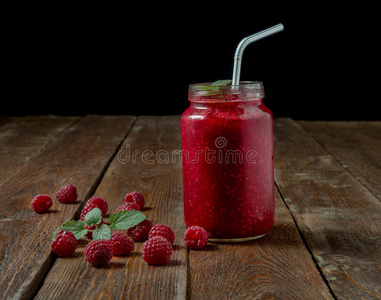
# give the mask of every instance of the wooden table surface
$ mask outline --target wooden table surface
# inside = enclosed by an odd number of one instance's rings
[[[179,116],[107,116],[90,115],[83,117],[33,116],[0,118],[0,299],[266,299],[381,299],[381,122],[360,122],[294,121],[290,119],[274,119],[275,160],[276,221],[272,230],[264,238],[250,242],[233,244],[209,243],[203,251],[188,250],[182,237],[186,228],[183,219],[181,163],[176,155],[181,150]],[[109,212],[114,211],[123,201],[123,196],[134,189],[143,192],[147,205],[143,212],[153,223],[167,224],[174,230],[176,237],[170,263],[162,266],[151,266],[144,262],[141,256],[142,243],[135,243],[135,251],[128,257],[114,257],[106,267],[94,268],[83,258],[83,250],[88,240],[82,240],[73,257],[61,258],[51,253],[51,235],[60,224],[77,218],[85,201],[94,195],[105,198],[109,204]],[[38,194],[53,195],[59,188],[69,183],[77,186],[79,198],[76,204],[64,205],[54,199],[52,208],[47,214],[35,214],[30,207],[31,198]]]

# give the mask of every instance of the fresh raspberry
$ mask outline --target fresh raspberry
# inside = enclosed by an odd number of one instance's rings
[[[155,224],[151,229],[149,233],[149,239],[150,239],[156,236],[161,236],[165,238],[173,245],[175,237],[174,233],[171,228],[166,225],[160,224]]]
[[[185,232],[184,236],[185,244],[191,249],[202,249],[208,242],[208,235],[205,229],[201,227],[197,226],[190,226]]]
[[[108,207],[108,202],[103,198],[98,197],[94,196],[93,197],[89,199],[86,203],[86,205],[90,203],[92,203],[96,205],[101,211],[103,216],[107,213]]]
[[[93,230],[97,227],[95,226],[98,226],[98,228],[103,224],[104,224],[106,223],[102,220],[104,219],[102,219],[100,224],[91,226],[91,227],[88,225],[85,226],[85,229],[89,230]],[[92,239],[92,232],[90,231],[88,231],[85,236],[90,239]]]
[[[84,252],[84,256],[86,260],[94,266],[97,267],[103,266],[107,264],[111,259],[113,255],[113,249],[110,241],[105,239],[100,239],[98,240],[94,240],[92,241],[85,247]]]
[[[51,245],[51,250],[60,256],[71,256],[75,251],[77,247],[78,243],[78,242],[73,233],[69,231],[65,230],[60,230],[53,241]]]
[[[113,255],[117,256],[121,256],[128,255],[134,250],[134,243],[133,239],[129,236],[119,231],[116,231],[116,232],[112,234],[110,241],[112,245],[113,251]]]
[[[131,210],[135,210],[139,211],[140,209],[139,205],[136,205],[138,204],[131,202],[127,202],[129,203],[126,203],[118,207],[115,211],[115,213],[119,212],[120,211]]]
[[[47,211],[52,205],[52,199],[47,195],[37,195],[32,199],[31,204],[32,209],[37,213],[42,213]]]
[[[153,226],[153,224],[148,220],[146,219],[142,221],[142,222],[135,226],[129,229],[128,228],[127,234],[132,237],[135,242],[141,242],[147,240],[150,231]]]
[[[95,208],[99,208],[100,209],[97,205],[93,203],[88,203],[90,204],[86,204],[83,208],[81,212],[80,219],[81,221],[85,221],[85,217],[87,213]],[[102,217],[104,216],[101,209]]]
[[[145,205],[145,201],[144,198],[142,194],[138,192],[133,192],[125,195],[125,203],[129,203],[130,202],[136,203],[140,207],[140,211]]]
[[[64,186],[55,193],[56,197],[59,202],[67,204],[71,203],[75,203],[75,202],[77,199],[77,189],[74,185],[70,184]]]
[[[169,241],[163,237],[159,236],[156,236],[151,239],[150,239],[143,244],[142,252],[142,256],[145,261],[149,264],[164,264],[168,263],[171,257],[172,253],[172,247]]]

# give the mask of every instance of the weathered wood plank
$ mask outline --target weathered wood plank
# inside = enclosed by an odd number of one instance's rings
[[[19,119],[21,119],[21,117],[10,117],[0,116],[0,128],[9,124]]]
[[[159,266],[149,266],[141,257],[142,242],[136,242],[134,251],[129,257],[113,257],[109,265],[104,268],[94,268],[83,258],[83,249],[85,240],[73,258],[58,258],[45,280],[35,299],[66,299],[70,298],[81,299],[185,299],[186,293],[187,252],[183,239],[185,227],[183,220],[181,163],[178,156],[171,157],[181,149],[180,142],[180,128],[178,115],[168,117],[139,117],[108,169],[94,194],[108,200],[110,214],[123,203],[125,193],[136,190],[142,192],[146,201],[146,206],[142,211],[153,224],[161,223],[170,226],[176,235],[171,261],[167,265]]]
[[[341,165],[345,168],[357,179],[362,183],[381,201],[381,122],[348,122],[336,121],[332,122],[322,121],[317,122],[305,121],[300,121],[299,124],[339,161]]]
[[[298,232],[290,213],[285,206],[278,192],[276,190],[276,221],[271,231],[264,237],[258,240],[244,243],[228,244],[213,243],[206,246],[206,250],[200,251],[189,250],[189,259],[190,286],[188,287],[190,299],[215,299],[217,294],[219,299],[333,299],[327,287],[317,269]]]
[[[64,222],[73,218],[80,210],[82,204],[93,191],[106,167],[134,121],[135,117],[97,116],[87,116],[71,127],[54,142],[45,147],[39,155],[29,161],[21,170],[0,186],[0,235],[1,239],[0,254],[0,299],[27,299],[33,296],[52,264],[52,256],[50,248],[52,230]],[[61,204],[55,200],[49,213],[37,215],[30,208],[30,200],[37,194],[44,193],[52,196],[62,185],[72,183],[77,186],[79,198],[76,204],[68,205]]]
[[[381,249],[380,245],[381,237],[381,204],[373,194],[359,182],[294,121],[287,119],[278,119],[274,124],[275,150],[275,179],[280,191],[295,219],[314,257],[336,298],[341,299],[365,299],[374,298],[381,299]]]
[[[70,126],[80,118],[76,117],[41,116],[40,116],[30,116],[23,118],[17,118],[15,121],[8,123],[0,128],[0,166],[1,170],[0,175],[0,184],[18,171],[23,166],[27,163],[29,159],[35,156],[48,144],[53,141]]]

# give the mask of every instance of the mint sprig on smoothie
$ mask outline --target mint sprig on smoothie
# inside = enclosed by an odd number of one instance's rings
[[[232,81],[233,80],[218,80],[210,84],[209,83],[205,84],[196,85],[195,88],[199,91],[206,92],[202,94],[204,95],[202,96],[214,96],[214,98],[218,99],[223,98],[223,93],[221,87],[226,87],[231,85]]]

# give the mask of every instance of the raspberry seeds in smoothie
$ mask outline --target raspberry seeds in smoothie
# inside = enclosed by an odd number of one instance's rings
[[[190,106],[183,114],[181,120],[183,159],[183,179],[185,224],[189,226],[198,225],[207,230],[211,239],[242,239],[259,237],[267,233],[274,223],[274,186],[273,163],[273,124],[271,111],[263,105],[263,87],[261,82],[248,82],[241,85],[231,95],[229,87],[219,88],[226,99],[216,98],[216,95],[200,96],[199,85],[191,86],[189,94]]]

